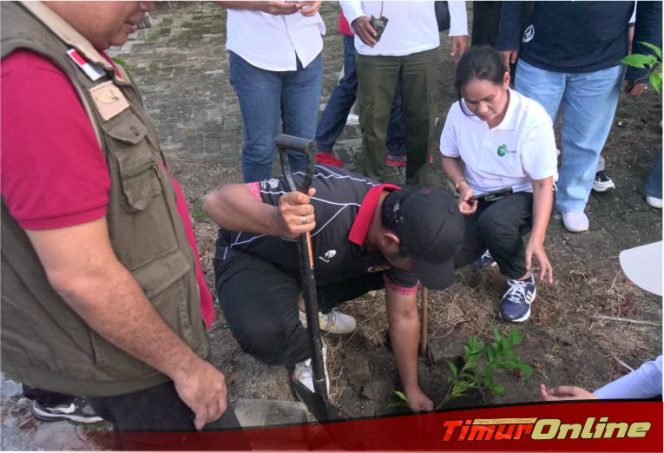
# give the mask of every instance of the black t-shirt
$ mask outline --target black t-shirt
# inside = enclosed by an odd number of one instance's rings
[[[634,8],[634,1],[540,1],[532,2],[534,8],[526,29],[519,38],[521,12],[524,2],[510,2],[503,2],[501,13],[500,26],[496,47],[499,50],[519,50],[519,56],[532,65],[549,71],[572,73],[593,72],[618,65],[621,58],[627,54],[627,32],[629,20]],[[662,6],[660,1],[641,1],[637,4],[633,53],[647,53],[648,49],[639,44],[643,41],[661,46],[661,34]],[[637,80],[643,75],[643,71],[628,67],[626,79]]]
[[[367,196],[371,192],[376,195],[376,191],[395,190],[395,186],[382,185],[368,178],[340,169],[315,164],[312,185],[317,191],[311,202],[315,209],[316,227],[312,233],[315,276],[318,285],[333,284],[377,272],[383,272],[390,284],[399,288],[416,288],[418,280],[414,272],[400,270],[392,267],[379,251],[366,251],[363,245],[364,237],[358,240],[357,232],[353,235],[355,242],[348,238],[355,223],[357,230],[362,230],[362,225],[372,218],[376,208],[377,196]],[[262,258],[290,274],[299,278],[297,241],[272,236],[230,231],[220,228],[217,243],[217,259],[228,259],[238,252],[248,253]],[[281,196],[288,191],[282,178],[273,178],[259,182],[246,184],[252,191],[257,192],[264,203],[276,206]],[[303,176],[302,172],[293,174],[293,178],[298,185]]]

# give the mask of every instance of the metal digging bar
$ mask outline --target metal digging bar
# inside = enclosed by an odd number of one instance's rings
[[[318,316],[318,303],[313,262],[313,253],[310,232],[298,236],[299,266],[302,282],[308,333],[311,341],[311,356],[312,360],[314,393],[298,380],[292,380],[291,385],[295,393],[318,421],[343,420],[349,420],[350,416],[337,407],[329,403],[326,385],[322,346]],[[289,190],[307,193],[313,179],[313,161],[316,148],[315,141],[288,135],[282,134],[275,138],[275,143],[278,148],[282,172]],[[301,186],[297,187],[293,179],[288,158],[288,152],[297,152],[305,155],[307,159],[307,167]]]

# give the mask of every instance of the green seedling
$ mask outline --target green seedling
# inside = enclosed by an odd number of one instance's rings
[[[651,43],[645,42],[640,42],[640,44],[650,49],[654,53],[642,54],[630,54],[621,59],[620,62],[625,65],[646,70],[648,74],[648,80],[650,85],[657,93],[661,93],[662,83],[662,52],[661,48]]]
[[[389,404],[388,407],[391,408],[409,408],[408,402],[407,398],[403,392],[398,390],[394,390],[393,393],[397,398],[397,402]]]
[[[531,367],[519,359],[514,349],[521,343],[521,336],[518,329],[514,329],[504,337],[494,325],[493,332],[494,336],[492,342],[486,343],[474,336],[469,337],[468,341],[464,348],[463,363],[458,363],[448,360],[447,364],[451,372],[448,391],[446,395],[436,408],[440,408],[452,400],[462,397],[470,390],[479,390],[485,397],[489,393],[497,395],[504,395],[506,391],[504,386],[497,384],[494,379],[496,375],[502,372],[519,370],[527,379],[531,376],[533,371]]]

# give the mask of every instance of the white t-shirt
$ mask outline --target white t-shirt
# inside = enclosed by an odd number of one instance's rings
[[[339,2],[350,25],[357,18],[363,15],[378,17],[382,14],[389,20],[381,38],[374,47],[368,47],[356,34],[354,42],[357,52],[362,55],[375,56],[403,56],[438,48],[440,40],[433,1],[366,1],[352,0]],[[450,36],[467,35],[467,17],[464,1],[449,1],[448,5],[450,12]]]
[[[309,17],[305,16],[299,12],[288,15],[274,15],[259,11],[228,9],[227,24],[227,38],[226,49],[237,54],[252,65],[265,70],[276,71],[293,71],[297,69],[297,57],[305,67],[315,59],[322,50],[323,46],[322,36],[326,31],[325,26],[319,14]]]
[[[480,118],[472,114],[463,104],[468,115],[463,112],[459,101],[453,104],[448,113],[440,140],[440,150],[443,156],[461,158],[465,165],[465,178],[475,194],[480,194],[510,186],[514,192],[525,191],[532,192],[531,180],[536,180],[552,177],[557,181],[557,153],[552,122],[550,117],[539,103],[510,89],[510,98],[506,114],[501,123],[492,129]]]

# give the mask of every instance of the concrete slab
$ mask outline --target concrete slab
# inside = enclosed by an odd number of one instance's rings
[[[237,417],[242,427],[247,427],[280,426],[294,424],[302,424],[311,421],[308,410],[303,403],[290,401],[259,399],[242,398],[237,400],[235,408]]]

